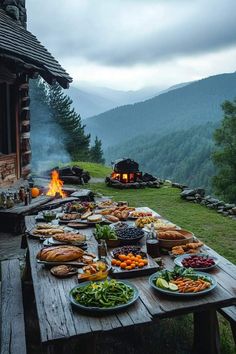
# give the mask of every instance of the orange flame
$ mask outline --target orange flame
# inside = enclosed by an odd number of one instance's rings
[[[59,173],[55,170],[53,170],[51,174],[51,180],[48,186],[49,189],[47,193],[48,196],[55,196],[56,194],[60,194],[61,198],[66,197],[66,195],[63,191],[62,188],[63,184],[64,184],[62,180],[59,179]]]

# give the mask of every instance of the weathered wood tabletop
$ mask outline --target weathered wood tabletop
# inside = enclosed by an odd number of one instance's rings
[[[179,298],[163,295],[151,288],[148,282],[148,276],[136,277],[129,280],[135,284],[141,293],[137,302],[123,311],[113,314],[97,316],[80,313],[72,307],[68,298],[68,293],[77,283],[76,277],[64,279],[58,279],[52,276],[47,269],[36,261],[36,255],[43,245],[37,240],[28,238],[29,261],[35,295],[42,344],[46,353],[55,353],[59,347],[62,354],[64,344],[67,353],[69,340],[90,338],[89,342],[103,331],[113,331],[127,327],[147,325],[158,319],[172,317],[185,314],[194,313],[194,353],[220,354],[218,326],[216,310],[236,303],[236,266],[205,245],[205,249],[210,255],[218,257],[221,262],[211,273],[218,283],[216,288],[208,294],[196,297]],[[35,224],[35,218],[28,215],[25,219],[27,230],[31,230]],[[171,269],[174,264],[170,256],[166,255],[162,257],[166,268]],[[92,238],[92,229],[86,229],[82,232]],[[94,246],[89,242],[92,251]],[[151,211],[148,207],[144,209]]]

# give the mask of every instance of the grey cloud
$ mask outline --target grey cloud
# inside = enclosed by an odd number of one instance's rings
[[[114,0],[108,4],[105,0],[80,0],[67,2],[51,0],[47,4],[43,17],[37,18],[36,14],[44,0],[28,0],[29,16],[33,20],[29,22],[30,28],[52,51],[59,58],[81,59],[101,64],[115,66],[123,66],[141,64],[155,63],[176,57],[212,52],[225,47],[236,45],[236,23],[235,19],[236,9],[236,0],[195,0],[191,1],[177,0],[159,1],[160,8],[156,7],[157,1],[148,0]],[[150,19],[150,23],[145,23],[146,10]],[[160,21],[159,8],[164,14]],[[154,13],[150,15],[153,6]],[[137,24],[140,20],[140,28]]]

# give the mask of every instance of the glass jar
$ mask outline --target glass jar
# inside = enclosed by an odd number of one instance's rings
[[[159,241],[157,236],[158,236],[153,223],[151,223],[151,228],[149,233],[148,234],[146,241],[146,246],[148,255],[154,258],[160,257],[160,250]]]

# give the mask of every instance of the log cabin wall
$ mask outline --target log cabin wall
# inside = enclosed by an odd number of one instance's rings
[[[31,159],[30,131],[30,110],[29,103],[30,105],[29,88],[29,82],[28,75],[23,75],[20,77],[19,88],[19,101],[20,133],[20,154],[21,176],[25,179],[28,177],[31,171],[30,165]]]
[[[14,183],[19,178],[20,172],[18,161],[19,151],[19,145],[17,144],[18,126],[17,120],[18,112],[16,109],[17,103],[17,75],[13,73],[5,66],[0,62],[0,186],[3,187],[8,186]]]

